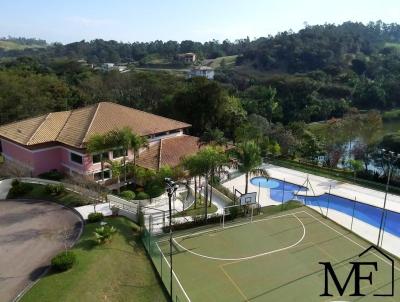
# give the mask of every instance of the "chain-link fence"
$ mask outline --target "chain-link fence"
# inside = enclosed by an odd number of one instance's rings
[[[169,246],[170,242],[165,236],[159,235],[155,235],[149,231],[146,225],[150,226],[151,230],[152,220],[152,216],[148,216],[149,221],[145,223],[142,229],[142,241],[166,289],[171,296],[173,301],[180,302],[189,302],[191,301],[184,289],[177,276],[173,270],[172,273],[172,295],[171,292],[171,271],[170,260]],[[171,256],[173,257],[174,250]]]

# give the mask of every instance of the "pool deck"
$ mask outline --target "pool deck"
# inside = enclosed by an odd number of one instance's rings
[[[308,177],[310,183],[308,192],[309,196],[314,196],[313,192],[314,190],[316,196],[318,196],[329,192],[329,188],[331,187],[331,194],[358,201],[378,207],[383,207],[385,193],[383,192],[348,183],[314,175],[298,171],[269,164],[263,166],[268,172],[271,178],[275,178],[299,185],[306,186],[305,182]],[[245,176],[242,175],[222,184],[229,189],[233,191],[233,187],[243,193],[245,190]],[[280,203],[270,199],[269,189],[264,188],[260,188],[259,201],[261,206],[274,205]],[[400,212],[400,196],[388,194],[386,208],[396,212]],[[258,192],[259,188],[249,182],[248,192]]]

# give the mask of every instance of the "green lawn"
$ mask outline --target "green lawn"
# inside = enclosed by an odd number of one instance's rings
[[[40,184],[30,184],[33,188],[31,191],[21,196],[16,197],[19,198],[34,199],[43,200],[47,200],[56,202],[63,205],[73,207],[85,205],[90,204],[90,201],[79,194],[68,191],[63,192],[59,195],[55,196],[50,195],[45,189],[45,186]]]
[[[167,297],[158,280],[155,272],[140,240],[138,226],[126,218],[106,218],[105,221],[117,228],[118,232],[114,236],[111,242],[98,246],[94,240],[93,231],[100,224],[87,224],[81,238],[73,250],[77,256],[77,264],[69,271],[62,273],[51,273],[42,279],[22,298],[22,302],[38,302],[55,301],[59,302],[80,301],[90,302],[105,301],[127,301],[144,302],[167,301]]]

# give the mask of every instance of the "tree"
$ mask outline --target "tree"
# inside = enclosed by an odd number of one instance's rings
[[[382,148],[398,153],[400,153],[400,131],[394,133],[390,133],[384,136],[381,144]]]
[[[195,135],[200,135],[208,129],[213,129],[218,128],[222,130],[228,129],[230,132],[232,127],[245,117],[245,112],[241,106],[240,101],[236,98],[228,95],[226,90],[217,82],[208,80],[205,78],[198,77],[192,79],[187,83],[186,87],[177,93],[172,100],[174,111],[173,117],[174,117],[192,124],[192,130]]]
[[[89,139],[86,145],[86,148],[89,153],[94,154],[99,154],[100,158],[101,168],[101,179],[103,183],[104,181],[104,163],[105,165],[104,152],[105,152],[109,149],[111,144],[109,139],[110,137],[109,135],[99,134],[93,134]]]
[[[147,146],[147,140],[143,137],[140,136],[133,133],[132,129],[128,127],[125,127],[121,129],[116,131],[110,134],[115,137],[114,138],[115,147],[122,147],[123,151],[124,179],[125,184],[127,179],[126,157],[131,149],[134,155],[134,165],[136,168],[136,158],[139,151],[141,147]]]
[[[120,193],[120,179],[121,173],[123,169],[123,164],[122,166],[120,161],[113,160],[115,161],[108,161],[109,165],[110,163],[110,168],[112,175],[113,178],[117,178],[118,189],[118,193]]]
[[[224,132],[217,128],[215,129],[207,129],[200,138],[200,141],[205,144],[213,144],[223,146],[223,145],[227,145],[228,141],[227,140],[224,136]]]
[[[245,173],[245,194],[249,193],[248,192],[248,183],[250,174],[255,175],[261,175],[266,177],[270,177],[267,171],[258,167],[262,164],[261,152],[259,146],[253,141],[249,141],[238,144],[237,148],[234,151],[234,156],[238,161],[238,168],[240,172]]]
[[[357,172],[361,171],[363,168],[363,162],[359,160],[351,159],[348,162],[349,167],[353,173],[355,180]]]
[[[200,186],[200,176],[201,176],[203,172],[202,170],[201,163],[198,156],[190,156],[183,159],[182,163],[185,168],[188,172],[190,177],[194,178],[194,208],[197,208],[197,203],[198,195],[197,197],[198,184],[198,182]],[[199,177],[199,181],[197,181],[197,177]]]
[[[195,170],[205,177],[205,215],[204,220],[207,221],[207,210],[208,206],[211,206],[211,200],[209,205],[208,203],[208,198],[212,196],[212,187],[210,185],[211,191],[209,196],[209,181],[211,176],[211,180],[212,179],[217,167],[224,165],[228,162],[227,156],[222,148],[217,146],[207,146],[202,149],[196,154],[191,156],[186,159],[186,163],[188,161],[194,163],[199,170]]]

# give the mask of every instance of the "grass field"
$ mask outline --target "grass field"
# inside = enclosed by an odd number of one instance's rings
[[[376,251],[371,251],[359,258],[359,256],[370,244],[309,208],[303,207],[255,220],[254,223],[234,224],[223,229],[221,227],[205,228],[176,233],[174,237],[173,261],[175,277],[173,293],[174,301],[305,301],[378,301],[373,295],[387,293],[391,288],[391,269],[390,262]],[[333,297],[320,297],[324,289],[324,268],[319,262],[331,262],[342,285],[351,269],[350,261],[376,261],[379,271],[373,274],[373,285],[361,280],[361,290],[365,297],[348,297],[354,290],[354,278],[350,281],[344,296],[340,297],[330,277],[328,286]],[[167,240],[160,237],[152,246],[151,253],[155,264],[167,287],[169,283],[168,271],[169,247]],[[395,286],[400,287],[398,263],[395,259],[396,270],[395,274],[396,282]],[[400,297],[395,291],[396,297],[386,297],[381,301],[399,301]],[[361,274],[367,276],[371,268],[363,268]]]
[[[107,222],[117,228],[118,232],[114,236],[112,242],[99,246],[95,244],[93,232],[99,224],[87,224],[81,238],[73,250],[77,256],[77,263],[69,272],[49,274],[39,281],[23,298],[22,302],[38,302],[55,301],[59,302],[80,301],[90,302],[99,301],[113,301],[162,302],[167,301],[166,295],[146,254],[139,237],[138,227],[132,222],[124,218],[107,218]]]
[[[226,56],[220,57],[213,59],[205,60],[205,64],[215,69],[222,67],[224,67],[221,65],[225,65],[225,67],[234,66],[236,62],[237,55],[233,55],[231,56]]]
[[[26,45],[17,43],[12,41],[8,41],[0,40],[0,48],[7,50],[22,50],[28,48],[42,48],[46,46],[38,45]]]

